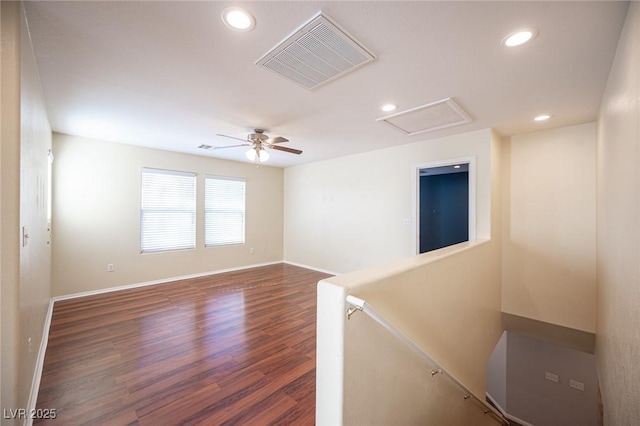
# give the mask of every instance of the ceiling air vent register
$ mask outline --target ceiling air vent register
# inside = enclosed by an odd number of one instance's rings
[[[442,100],[383,117],[376,120],[385,123],[409,136],[469,123],[471,120],[465,111],[450,98],[447,98]]]
[[[325,83],[335,79],[375,59],[372,53],[340,28],[324,14],[319,13],[257,61],[256,64],[266,68],[308,89],[313,89]]]

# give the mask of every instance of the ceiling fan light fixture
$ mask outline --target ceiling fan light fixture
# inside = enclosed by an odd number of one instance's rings
[[[302,150],[282,146],[279,144],[289,142],[289,140],[281,136],[271,138],[265,134],[265,129],[254,129],[254,133],[250,134],[244,139],[222,134],[216,134],[219,136],[236,140],[241,141],[241,144],[212,147],[214,149],[219,149],[241,147],[251,147],[245,153],[246,158],[252,162],[264,162],[268,161],[270,157],[269,150],[275,150],[298,155],[302,154]]]
[[[250,13],[243,9],[238,7],[230,7],[223,10],[222,15],[222,19],[225,24],[229,27],[235,30],[242,31],[251,31],[255,26],[255,19]]]
[[[249,161],[255,162],[256,161],[263,162],[267,161],[270,157],[270,154],[263,149],[257,148],[250,148],[245,154],[245,155]]]

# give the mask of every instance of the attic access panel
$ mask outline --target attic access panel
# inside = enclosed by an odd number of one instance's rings
[[[377,119],[376,121],[382,122],[409,136],[464,124],[471,122],[471,120],[467,113],[450,98],[447,98],[442,100],[397,113]]]
[[[320,12],[309,21],[259,59],[256,64],[272,71],[291,81],[308,89],[314,89],[323,84],[340,77],[375,59],[374,55],[354,38],[348,34],[327,16]]]

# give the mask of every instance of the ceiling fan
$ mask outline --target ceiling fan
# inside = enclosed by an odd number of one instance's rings
[[[250,146],[249,150],[245,154],[250,161],[263,162],[268,160],[269,156],[267,149],[272,149],[295,154],[302,154],[301,150],[281,146],[277,144],[288,142],[288,139],[280,136],[272,138],[265,134],[265,129],[254,129],[254,133],[250,133],[245,140],[232,136],[221,134],[216,134],[219,136],[243,141],[244,143],[236,145],[222,146],[214,146],[213,149],[223,149],[237,147]]]

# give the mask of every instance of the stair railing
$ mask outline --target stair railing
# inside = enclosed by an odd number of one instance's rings
[[[450,380],[461,390],[461,394],[465,401],[471,400],[477,402],[485,415],[489,415],[495,420],[503,425],[510,425],[509,421],[500,412],[478,396],[454,376],[445,369],[418,346],[398,330],[385,318],[377,312],[362,299],[351,295],[347,295],[346,300],[349,306],[347,310],[347,318],[350,319],[352,315],[358,311],[362,311],[375,321],[386,329],[399,340],[415,352],[434,367],[431,371],[432,376],[442,375],[446,377]]]

